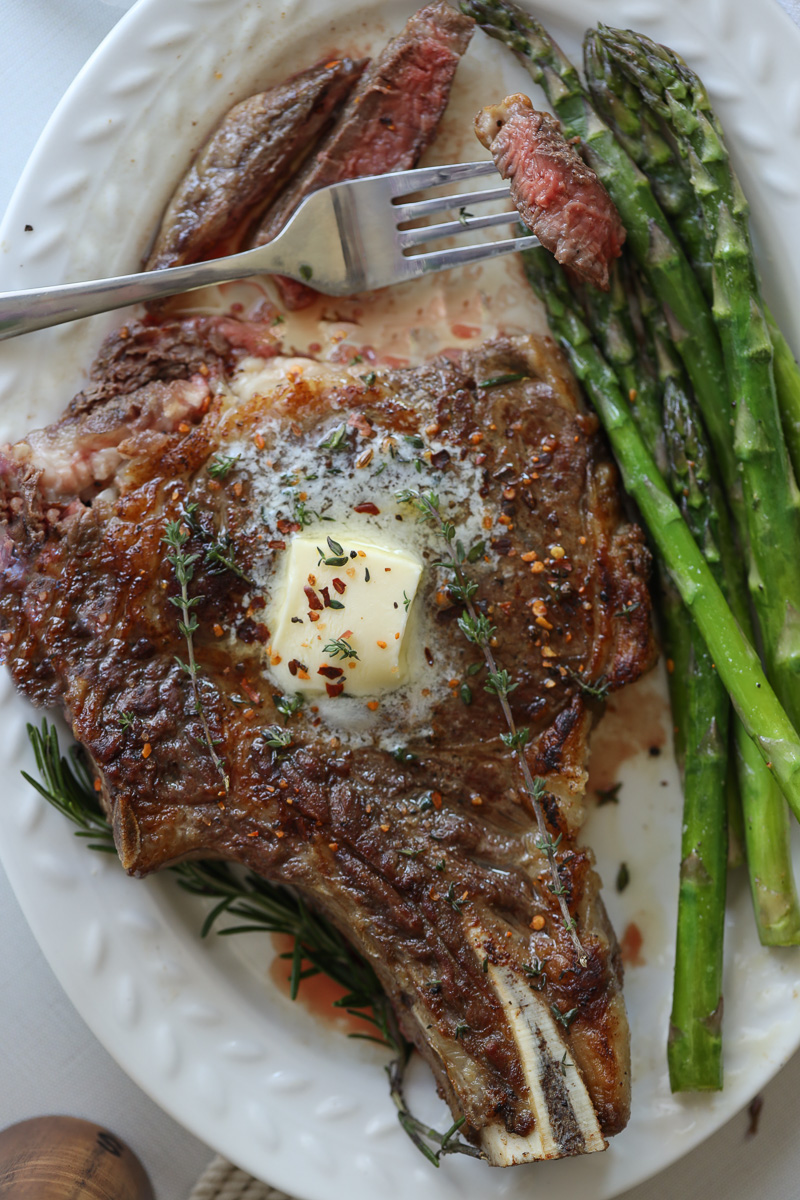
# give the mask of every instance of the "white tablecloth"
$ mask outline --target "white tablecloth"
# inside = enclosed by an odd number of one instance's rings
[[[5,877],[0,869],[0,961],[3,965],[0,989],[0,1128],[32,1115],[54,1112],[70,1113],[103,1123],[123,1137],[139,1154],[148,1168],[159,1200],[182,1200],[211,1157],[211,1151],[170,1119],[132,1083],[94,1038],[65,996],[36,945]],[[4,211],[16,181],[50,113],[84,61],[130,5],[132,0],[0,0],[0,115],[2,134],[0,161],[0,212]],[[766,1089],[758,1135],[747,1138],[748,1116],[743,1112],[706,1143],[661,1175],[627,1194],[627,1200],[707,1200],[710,1195],[731,1200],[781,1200],[800,1196],[800,1140],[796,1132],[800,1115],[800,1055],[795,1057]],[[800,0],[780,0],[799,25]]]

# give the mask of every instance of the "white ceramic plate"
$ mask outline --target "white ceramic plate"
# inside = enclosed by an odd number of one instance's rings
[[[105,1046],[148,1093],[199,1137],[252,1173],[309,1200],[409,1200],[421,1186],[432,1200],[478,1200],[486,1190],[520,1200],[535,1186],[547,1189],[550,1200],[608,1200],[686,1153],[741,1107],[786,1060],[800,1040],[796,1012],[800,954],[767,952],[756,942],[744,879],[733,880],[729,909],[725,987],[726,1085],[723,1094],[680,1101],[669,1095],[664,1050],[670,999],[680,806],[661,676],[654,675],[616,699],[599,735],[609,776],[622,781],[621,802],[596,811],[585,835],[596,849],[612,917],[619,932],[634,921],[643,933],[642,964],[628,969],[626,988],[634,1045],[634,1113],[630,1126],[603,1155],[498,1172],[468,1160],[448,1160],[437,1173],[418,1156],[397,1126],[377,1049],[347,1041],[276,991],[268,977],[271,949],[258,938],[197,939],[201,911],[165,877],[140,882],[127,879],[113,860],[90,853],[16,774],[32,765],[24,727],[33,712],[0,677],[0,754],[8,772],[0,821],[2,860],[36,937],[73,1002]],[[369,49],[399,27],[413,6],[348,0],[140,0],[82,71],[49,124],[17,189],[0,234],[2,288],[32,286],[135,269],[175,178],[207,130],[231,103],[335,47]],[[575,53],[583,29],[598,20],[642,29],[677,48],[702,72],[723,119],[752,205],[770,301],[796,347],[800,342],[800,306],[790,307],[793,283],[800,275],[800,248],[794,234],[800,183],[800,34],[771,0],[672,0],[543,0],[536,9],[569,53]],[[111,316],[0,346],[0,440],[56,416],[81,382],[103,333],[121,318]],[[500,47],[478,35],[459,73],[462,110],[530,85]],[[442,1128],[449,1122],[423,1068],[412,1082],[415,1108]],[[612,885],[621,861],[629,863],[632,884],[619,896]],[[646,751],[653,744],[666,744],[659,758]]]

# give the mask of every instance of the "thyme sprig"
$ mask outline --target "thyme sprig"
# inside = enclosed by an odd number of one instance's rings
[[[393,1058],[386,1068],[392,1098],[398,1110],[398,1121],[413,1143],[435,1167],[443,1155],[457,1153],[480,1157],[480,1151],[457,1135],[464,1119],[457,1121],[443,1134],[415,1118],[408,1108],[404,1094],[404,1077],[414,1047],[403,1037],[392,1008],[371,965],[357,953],[339,931],[323,917],[311,911],[300,896],[286,888],[274,885],[256,874],[217,860],[179,862],[165,869],[183,890],[213,903],[202,924],[199,936],[206,938],[222,917],[234,918],[235,922],[215,929],[222,936],[253,932],[285,935],[293,939],[293,948],[280,956],[290,962],[290,995],[295,1000],[303,980],[322,973],[344,988],[346,994],[333,1004],[367,1023],[370,1032],[347,1034],[352,1038],[372,1041],[392,1051]],[[88,839],[90,849],[116,854],[112,832],[101,806],[80,747],[72,745],[68,758],[61,754],[57,730],[44,719],[41,729],[27,725],[40,781],[23,772],[23,777],[55,808],[77,826],[76,836]]]
[[[327,654],[336,659],[340,654],[343,660],[352,659],[358,660],[359,656],[357,652],[354,648],[343,636],[332,640],[323,647],[323,653]]]
[[[252,580],[235,561],[235,545],[229,534],[225,534],[219,541],[207,546],[205,553],[205,561],[211,573],[220,574],[227,570],[231,572],[248,584],[252,584]]]
[[[215,479],[221,481],[225,480],[240,458],[239,454],[231,456],[218,454],[207,464],[207,471],[210,476]]]
[[[179,629],[186,641],[188,662],[176,655],[177,661],[181,668],[190,678],[196,713],[201,723],[205,740],[215,766],[223,781],[224,789],[227,794],[230,786],[229,777],[222,761],[217,752],[202,702],[198,680],[198,669],[194,649],[194,635],[198,627],[198,620],[194,609],[203,600],[201,596],[189,597],[189,586],[194,576],[195,565],[200,557],[200,552],[187,553],[186,545],[191,535],[183,521],[179,519],[167,522],[163,542],[171,549],[167,559],[173,568],[180,590],[180,596],[170,598],[170,602],[180,610],[181,616],[178,622]]]
[[[555,853],[561,838],[554,840],[548,830],[542,804],[546,792],[545,781],[532,775],[522,748],[530,735],[528,729],[518,729],[509,702],[509,696],[518,685],[508,670],[499,667],[491,646],[491,641],[496,631],[486,616],[477,610],[473,601],[478,589],[476,582],[468,577],[466,567],[469,561],[469,553],[457,538],[454,525],[442,517],[438,495],[432,491],[419,492],[415,489],[406,489],[396,494],[397,502],[414,504],[420,515],[420,520],[434,526],[448,548],[449,555],[437,564],[453,573],[454,581],[449,590],[464,606],[464,612],[457,623],[468,640],[482,651],[488,672],[484,688],[499,700],[509,732],[502,739],[514,754],[537,826],[538,834],[535,844],[546,856],[551,874],[551,891],[558,901],[565,927],[569,932],[581,966],[588,966],[588,958],[576,931],[576,923],[569,911]]]

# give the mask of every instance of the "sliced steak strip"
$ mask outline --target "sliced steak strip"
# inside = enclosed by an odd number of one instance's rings
[[[223,244],[240,232],[243,222],[253,220],[285,184],[363,72],[367,61],[344,58],[316,65],[234,106],[202,147],[170,200],[146,265],[147,271],[200,261],[221,252],[232,252],[234,247]]]
[[[626,235],[618,213],[602,183],[563,136],[557,121],[549,114],[536,111],[527,96],[517,94],[506,98],[501,104],[487,106],[475,118],[476,134],[483,145],[490,150],[501,176],[510,180],[512,199],[524,222],[561,264],[571,269],[581,278],[607,291],[609,265],[621,252]]]
[[[0,652],[21,692],[38,703],[61,704],[91,758],[126,870],[141,876],[188,855],[233,859],[296,891],[337,925],[376,969],[405,1032],[424,1056],[465,1132],[496,1165],[595,1151],[628,1121],[629,1055],[618,948],[603,907],[591,851],[578,841],[592,700],[582,683],[619,687],[648,668],[654,656],[647,585],[648,557],[640,530],[623,521],[615,469],[552,341],[515,337],[417,368],[372,372],[308,360],[272,358],[253,374],[235,373],[233,349],[187,379],[171,377],[163,342],[165,380],[129,377],[124,390],[4,450],[0,461]],[[306,702],[288,724],[293,743],[282,752],[269,747],[277,712],[268,617],[296,517],[298,495],[319,541],[344,521],[415,549],[423,562],[408,682],[370,706],[356,697]],[[544,805],[565,897],[586,954],[583,966],[566,928],[513,757],[499,739],[507,729],[474,647],[464,637],[440,567],[441,539],[395,499],[399,487],[430,487],[474,552],[475,601],[495,626],[494,653],[515,675],[510,700],[518,726],[530,727],[529,765],[548,782]],[[184,521],[195,566],[196,653],[202,709],[231,784],[227,791],[209,752],[186,673],[174,575],[163,546],[166,523]],[[222,481],[206,469],[218,452],[233,463]],[[240,572],[222,568],[208,551],[218,544]],[[320,444],[343,429],[335,453]],[[206,318],[194,333],[199,340],[212,338]],[[464,704],[459,684],[468,680],[473,702]],[[354,514],[365,499],[378,514]]]
[[[402,30],[370,65],[338,120],[305,167],[265,215],[252,238],[253,246],[272,241],[304,198],[316,190],[338,182],[413,167],[432,142],[447,103],[456,68],[471,39],[475,23],[441,0],[436,0],[413,15]],[[309,303],[316,293],[303,285],[281,280],[282,292],[288,307],[297,308]]]

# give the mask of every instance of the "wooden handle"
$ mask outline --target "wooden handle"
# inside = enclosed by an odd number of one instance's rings
[[[103,1127],[87,1121],[67,1116],[47,1116],[27,1120],[0,1131],[0,1196],[9,1200],[154,1200],[154,1194],[148,1177],[139,1159],[118,1137]]]

